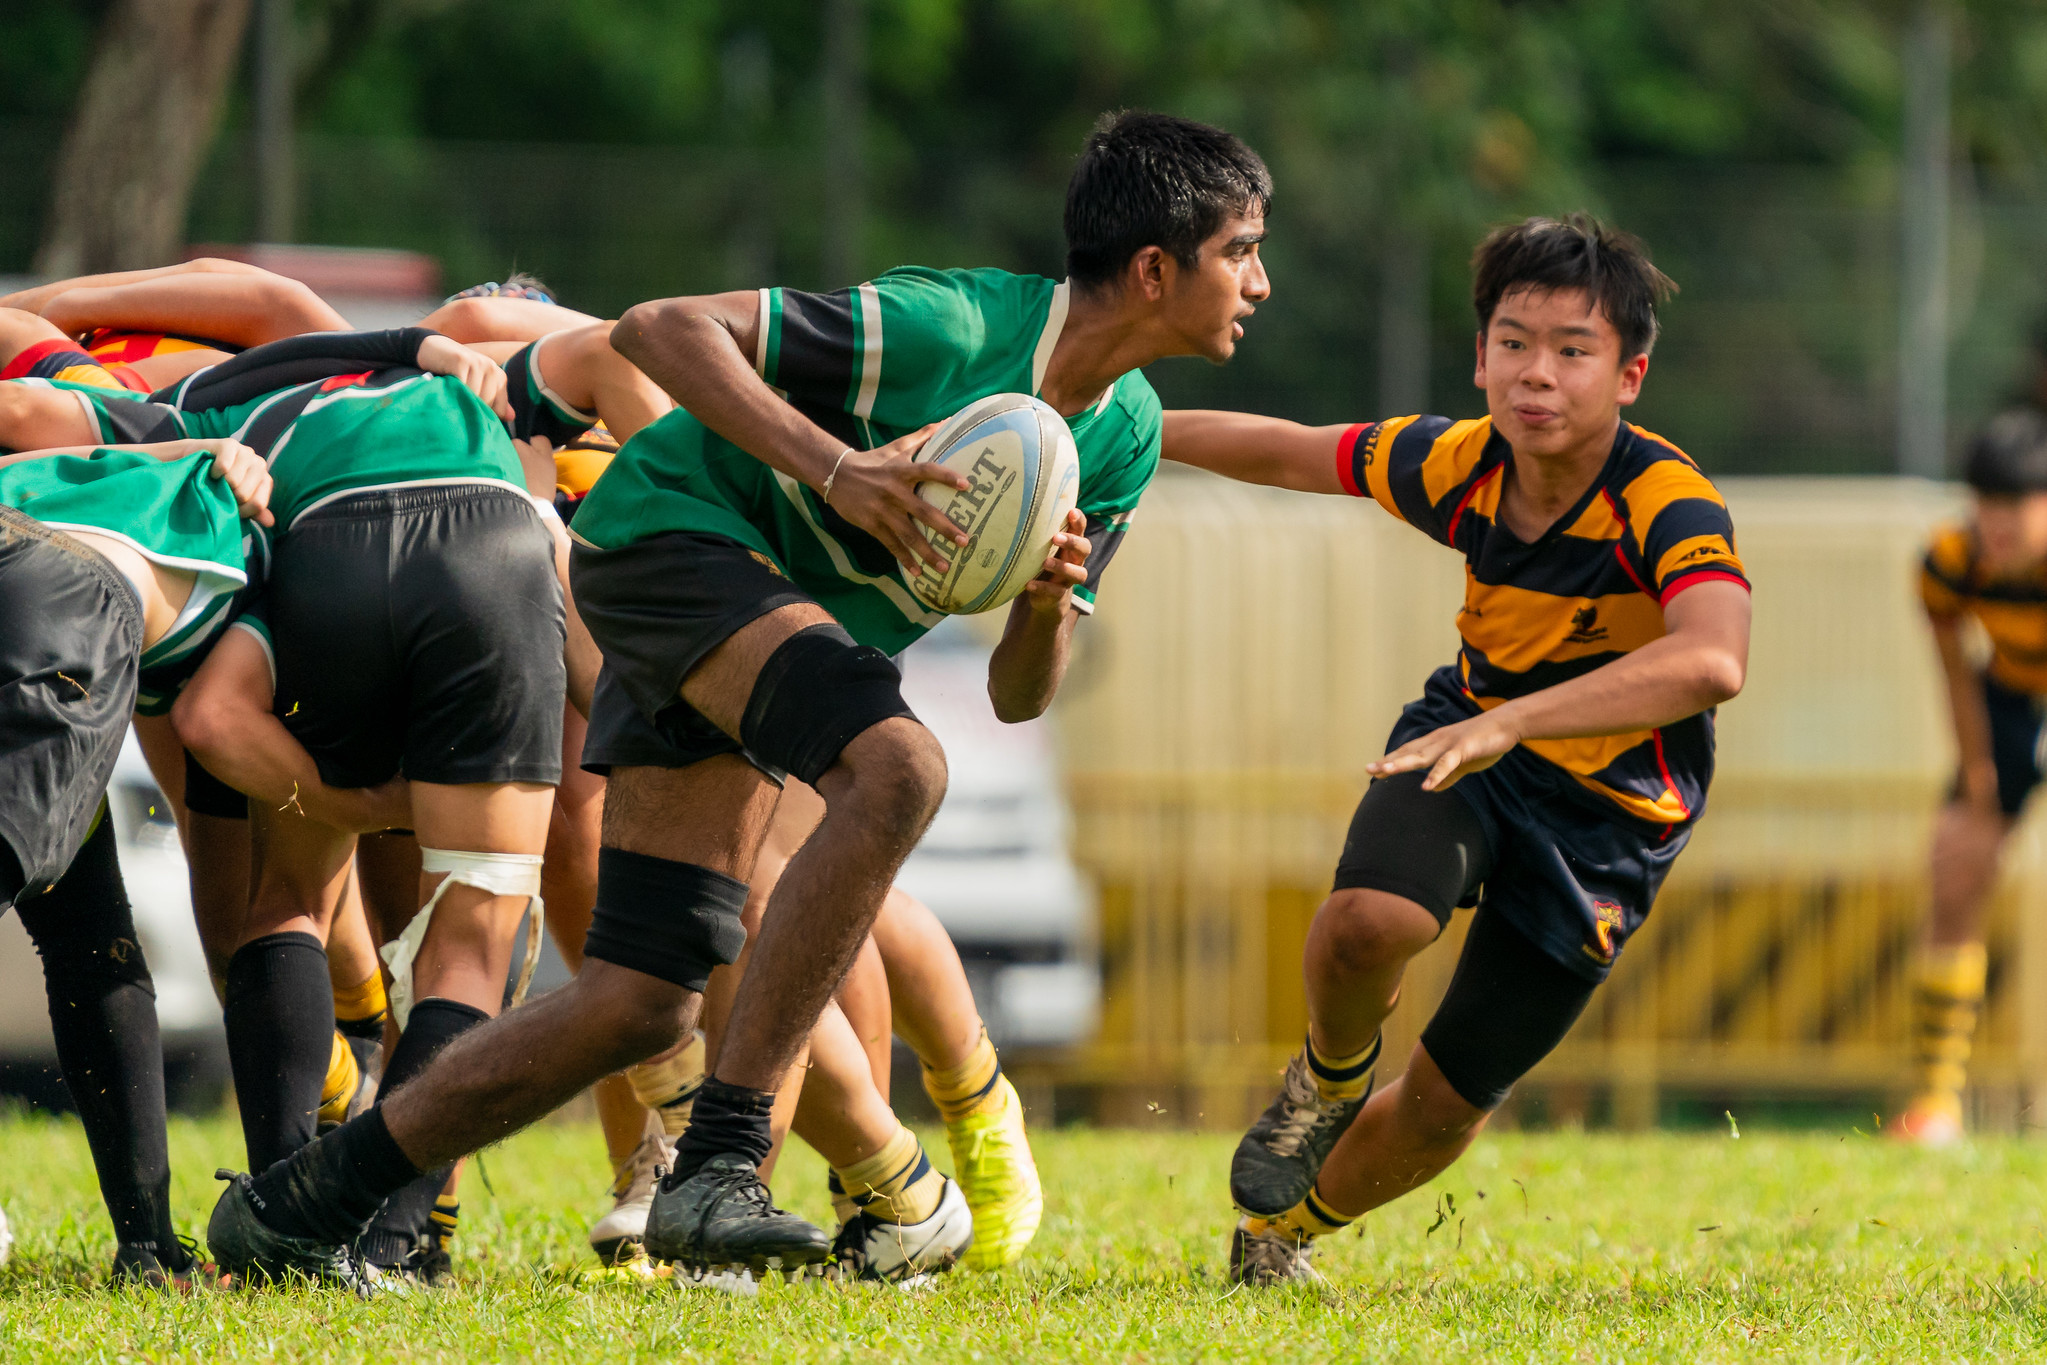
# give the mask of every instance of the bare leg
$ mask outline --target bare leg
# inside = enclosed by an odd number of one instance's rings
[[[365,916],[358,881],[352,877],[349,891],[340,902],[330,927],[327,944],[330,979],[337,990],[345,990],[358,986],[382,969]]]
[[[874,1085],[865,1048],[835,1002],[827,1005],[812,1034],[809,1048],[810,1066],[795,1117],[795,1131],[834,1167],[848,1167],[875,1155],[902,1125]]]
[[[2002,848],[2014,822],[1996,809],[1957,801],[1945,806],[1936,820],[1932,849],[1932,912],[1927,941],[1937,947],[1982,941],[1985,906],[1997,879]]]
[[[224,993],[227,963],[239,945],[250,899],[251,841],[248,820],[191,813],[184,801],[185,751],[168,716],[136,716],[133,727],[155,781],[169,803],[186,857],[195,921],[216,995]]]
[[[1396,1001],[1405,964],[1439,937],[1440,927],[1433,915],[1412,900],[1375,890],[1347,889],[1334,892],[1319,908],[1310,929],[1304,955],[1311,1035],[1318,1050],[1329,1056],[1353,1055],[1367,1048]]]
[[[515,931],[530,902],[525,896],[494,896],[480,888],[458,883],[441,896],[413,966],[416,999],[430,996],[458,1001],[493,1016],[499,1011],[511,966]],[[551,786],[529,783],[450,786],[419,782],[412,783],[413,808],[421,847],[463,851],[541,854],[554,795]],[[422,874],[418,887],[422,905],[446,874]]]
[[[1483,1128],[1490,1112],[1475,1108],[1456,1093],[1421,1046],[1416,1045],[1406,1073],[1371,1098],[1324,1163],[1316,1188],[1329,1207],[1348,1215],[1359,1215],[1427,1183],[1459,1158]]]
[[[945,929],[927,907],[897,887],[891,890],[871,934],[884,968],[895,1030],[928,1069],[943,1071],[963,1064],[978,1043],[983,1025],[958,953]]]
[[[597,887],[597,862],[605,779],[582,770],[579,763],[587,724],[572,708],[564,716],[564,767],[550,822],[542,878],[548,931],[570,972],[581,973],[583,962],[583,947],[594,907]],[[647,1113],[623,1075],[614,1074],[595,1082],[592,1090],[612,1169],[617,1170],[633,1153],[645,1132]]]
[[[697,1021],[701,998],[694,992],[599,959],[589,959],[569,985],[454,1040],[415,1082],[381,1105],[390,1133],[415,1166],[428,1170],[524,1127],[599,1078],[673,1047]],[[607,793],[605,839],[633,851],[710,868],[743,880],[750,873],[777,796],[772,784],[738,758],[715,758],[678,771],[640,768],[615,770]]]
[[[867,1062],[873,1088],[885,1103],[890,1093],[893,1035],[889,981],[872,935],[864,943],[838,991],[835,1002]]]

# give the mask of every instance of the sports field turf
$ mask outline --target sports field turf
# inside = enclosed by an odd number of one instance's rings
[[[0,1119],[0,1194],[19,1238],[13,1262],[0,1271],[0,1358],[80,1360],[609,1359],[888,1360],[1456,1360],[2009,1359],[2047,1355],[2042,1256],[2047,1142],[1988,1141],[1924,1156],[1853,1133],[1625,1135],[1505,1134],[1483,1140],[1462,1167],[1324,1248],[1328,1285],[1270,1293],[1233,1288],[1223,1279],[1226,1137],[1067,1130],[1037,1136],[1050,1199],[1044,1231],[1020,1268],[991,1276],[956,1275],[923,1293],[873,1287],[768,1289],[756,1300],[599,1278],[582,1239],[605,1177],[595,1129],[561,1124],[531,1131],[486,1157],[491,1193],[473,1166],[463,1194],[459,1288],[363,1305],[334,1292],[254,1292],[187,1297],[93,1289],[112,1253],[82,1136],[68,1121]],[[231,1120],[173,1127],[180,1226],[199,1229],[214,1196],[211,1168],[239,1148]],[[822,1217],[822,1168],[809,1152],[794,1150],[775,1183],[784,1200]]]

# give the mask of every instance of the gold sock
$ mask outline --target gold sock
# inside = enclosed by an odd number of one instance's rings
[[[1307,1196],[1293,1208],[1272,1218],[1248,1217],[1244,1224],[1245,1231],[1255,1236],[1277,1228],[1298,1245],[1339,1231],[1353,1223],[1358,1215],[1344,1215],[1334,1210],[1321,1196],[1317,1187],[1312,1187]]]
[[[827,1184],[834,1215],[842,1226],[859,1212],[858,1205],[846,1192],[838,1174],[835,1170],[828,1170]]]
[[[984,1107],[998,1107],[1004,1099],[995,1086],[1000,1074],[999,1060],[984,1027],[977,1042],[966,1060],[954,1067],[942,1070],[924,1067],[922,1073],[924,1087],[945,1121],[954,1122]]]
[[[625,1074],[637,1099],[658,1115],[665,1137],[678,1139],[688,1127],[695,1100],[705,1081],[705,1036],[699,1031],[693,1033],[680,1050],[670,1057],[629,1067]]]
[[[429,1216],[430,1223],[444,1245],[451,1241],[456,1231],[459,1215],[459,1200],[457,1196],[444,1192],[437,1197],[434,1208]]]
[[[366,980],[353,987],[333,990],[334,1014],[339,1025],[356,1025],[361,1028],[374,1024],[380,1032],[383,1019],[387,1011],[388,1003],[381,972],[373,972]]]
[[[321,1108],[346,1103],[354,1094],[361,1077],[355,1057],[344,1036],[338,1031],[333,1034],[329,1065],[323,1085],[321,1096]]]
[[[1975,1030],[1985,994],[1987,957],[1984,945],[1978,942],[1924,948],[1916,973],[1914,1007],[1918,1097],[1948,1104],[1958,1113]]]
[[[913,1133],[900,1125],[895,1135],[877,1154],[848,1168],[833,1168],[849,1198],[862,1210],[883,1221],[901,1224],[915,1224],[930,1218],[937,1208],[943,1191],[943,1178],[935,1171]]]
[[[1305,1044],[1306,1056],[1319,1093],[1324,1100],[1354,1100],[1369,1094],[1373,1084],[1375,1066],[1383,1039],[1376,1034],[1365,1048],[1349,1055],[1327,1055],[1316,1046],[1311,1030]]]

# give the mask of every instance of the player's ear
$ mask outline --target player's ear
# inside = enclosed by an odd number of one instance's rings
[[[1632,404],[1637,400],[1649,363],[1649,356],[1645,351],[1622,363],[1618,396],[1618,403],[1623,406]]]
[[[1485,388],[1487,381],[1487,367],[1486,363],[1487,347],[1487,332],[1482,328],[1476,333],[1475,350],[1476,354],[1474,380],[1474,385],[1481,389]]]
[[[1137,291],[1137,296],[1149,302],[1157,302],[1162,299],[1168,287],[1168,272],[1178,265],[1162,247],[1150,245],[1139,249],[1132,257],[1126,277]]]

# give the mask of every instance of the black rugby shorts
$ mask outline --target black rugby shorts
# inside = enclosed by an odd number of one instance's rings
[[[270,585],[256,610],[270,629],[277,676],[276,714],[314,757],[324,781],[339,787],[372,787],[402,772],[408,779],[444,784],[560,781],[566,621],[551,536],[525,493],[487,483],[416,485],[351,494],[301,516],[277,547]]]
[[[777,782],[785,776],[781,769],[753,756],[679,696],[682,679],[711,651],[751,621],[790,603],[813,601],[763,555],[727,537],[678,531],[660,535],[607,551],[576,541],[571,552],[571,587],[581,616],[603,656],[583,752],[583,768],[604,775],[614,766],[684,767],[725,753],[742,756]]]
[[[83,844],[115,765],[135,700],[144,626],[134,590],[114,567],[91,549],[9,508],[0,507],[0,841],[12,857],[0,857],[0,908],[44,893],[59,880]]]

